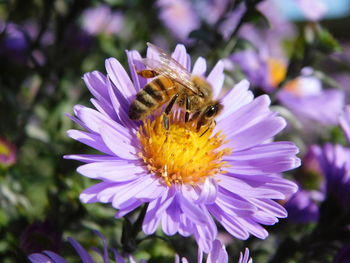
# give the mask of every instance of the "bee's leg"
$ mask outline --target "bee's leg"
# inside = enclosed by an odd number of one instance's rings
[[[136,67],[135,69],[136,73],[142,77],[145,78],[153,78],[157,76],[159,74],[156,71],[152,70],[144,69],[146,70],[139,70],[141,71],[136,70]]]
[[[189,118],[190,110],[190,101],[189,96],[186,96],[185,106],[186,108],[185,118],[185,122],[188,122]]]
[[[164,112],[163,121],[164,126],[166,130],[169,130],[169,114],[175,103],[179,95],[178,93],[174,95],[166,107]]]
[[[201,138],[212,126],[213,124],[215,128],[216,124],[216,121],[214,121],[216,120],[212,121],[208,127],[200,136]]]

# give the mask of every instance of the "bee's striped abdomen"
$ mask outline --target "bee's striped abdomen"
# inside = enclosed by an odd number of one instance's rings
[[[143,89],[138,92],[134,101],[130,106],[129,111],[129,115],[130,119],[134,120],[138,120],[143,118],[147,116],[167,102],[176,91],[175,83],[170,79],[163,76],[159,76],[146,85]]]

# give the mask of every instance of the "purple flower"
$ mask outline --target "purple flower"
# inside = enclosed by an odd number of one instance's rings
[[[194,8],[189,1],[183,0],[171,1],[173,0],[158,0],[156,3],[160,10],[159,16],[162,21],[167,28],[171,31],[175,38],[183,42],[188,42],[188,36],[190,32],[200,27],[200,21],[199,17]]]
[[[268,233],[261,225],[274,225],[279,219],[287,216],[286,210],[274,200],[286,198],[296,191],[297,187],[294,183],[280,177],[278,173],[300,166],[300,161],[295,155],[299,150],[292,142],[267,142],[286,126],[285,120],[269,110],[270,100],[268,96],[264,95],[254,99],[247,81],[240,82],[221,99],[224,109],[218,117],[216,126],[201,136],[206,127],[197,132],[193,125],[186,126],[181,112],[175,110],[171,117],[170,131],[164,129],[160,114],[142,123],[131,121],[127,113],[131,102],[139,90],[144,87],[146,80],[135,74],[135,67],[139,70],[145,67],[140,61],[141,57],[137,51],[126,51],[132,80],[118,61],[112,58],[106,60],[107,77],[98,71],[84,74],[84,81],[94,97],[91,101],[97,110],[80,105],[75,106],[74,111],[76,117],[70,117],[86,131],[69,130],[67,135],[103,153],[99,155],[69,155],[65,158],[78,160],[87,163],[78,168],[78,172],[87,177],[101,181],[83,192],[80,197],[82,202],[87,203],[99,202],[110,203],[118,210],[116,217],[120,218],[147,202],[148,206],[143,225],[143,231],[148,235],[153,234],[160,225],[166,235],[173,235],[177,233],[183,236],[193,235],[202,250],[208,254],[217,235],[217,229],[214,218],[232,235],[241,239],[247,239],[251,233],[260,238],[266,238]],[[206,78],[212,86],[215,99],[220,92],[224,81],[223,64],[220,60]],[[171,56],[190,71],[190,59],[183,45],[178,45]],[[207,62],[200,56],[193,66],[192,73],[205,76]],[[149,47],[147,57],[157,59],[155,52]]]
[[[327,5],[321,0],[294,0],[298,5],[308,20],[317,21],[323,18],[327,11]]]
[[[334,145],[327,143],[323,147],[319,147],[318,158],[322,171],[325,177],[325,185],[327,198],[329,198],[335,202],[339,207],[347,208],[350,201],[350,196],[349,192],[350,186],[350,149],[339,145]]]
[[[319,199],[320,193],[313,191],[304,190],[300,190],[292,196],[287,202],[285,206],[288,212],[288,220],[297,223],[307,223],[317,221],[319,217],[319,209],[315,199]]]
[[[232,11],[226,15],[226,17],[222,24],[220,25],[219,30],[225,40],[228,40],[230,36],[236,28],[243,16],[246,11],[246,4],[243,2],[242,2]]]
[[[0,168],[7,168],[14,164],[16,161],[16,150],[15,146],[5,139],[4,138],[0,138]]]
[[[333,89],[323,90],[321,81],[319,79],[312,75],[312,69],[308,68],[304,68],[300,76],[288,82],[282,89],[277,96],[282,105],[289,109],[303,120],[312,120],[325,125],[333,125],[338,123],[338,119],[344,106],[344,91]]]
[[[45,250],[40,253],[31,254],[28,258],[32,263],[68,263],[64,258],[52,251]],[[82,261],[82,263],[93,263],[95,262],[90,254],[73,238],[69,237],[68,240],[71,245],[72,245]],[[102,259],[103,259],[103,263],[107,263],[111,262],[108,255],[108,249],[105,238],[99,231],[94,231],[96,235],[100,237],[103,243],[103,252],[96,248],[94,248],[94,251],[101,255]],[[112,248],[111,250],[114,256],[114,261],[117,263],[127,263],[124,259],[116,250]],[[128,259],[132,262],[136,262],[132,256],[129,256]],[[97,261],[100,262],[102,261]],[[144,262],[146,261],[141,261]]]
[[[110,35],[115,34],[119,34],[122,30],[124,26],[124,20],[123,15],[119,12],[113,12],[109,6],[105,5],[100,5],[93,8],[88,9],[83,13],[82,18],[82,26],[84,30],[88,33],[92,35],[96,35],[102,33],[108,34]]]

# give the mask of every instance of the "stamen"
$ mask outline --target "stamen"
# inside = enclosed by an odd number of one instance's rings
[[[213,177],[217,174],[224,173],[222,169],[228,165],[222,160],[223,156],[231,153],[231,149],[220,147],[226,143],[225,136],[219,132],[213,135],[213,127],[202,127],[197,133],[196,128],[196,123],[192,122],[185,123],[183,112],[170,116],[170,125],[169,130],[166,130],[163,124],[162,115],[156,117],[154,121],[146,120],[139,130],[137,136],[142,146],[142,150],[138,154],[143,161],[150,172],[156,175],[168,186],[175,184],[183,184],[196,185],[204,182],[207,177]]]

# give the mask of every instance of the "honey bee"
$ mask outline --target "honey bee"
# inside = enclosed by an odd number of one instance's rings
[[[175,104],[180,107],[185,109],[185,122],[192,121],[197,121],[196,128],[198,132],[202,126],[207,125],[215,124],[214,118],[219,114],[224,106],[218,101],[213,99],[213,91],[211,85],[202,77],[197,75],[193,75],[189,72],[178,62],[160,48],[150,43],[146,43],[160,57],[157,59],[146,58],[141,61],[150,69],[141,70],[136,73],[145,78],[155,78],[142,89],[138,92],[135,99],[130,106],[129,111],[129,118],[133,120],[142,120],[167,103],[165,108],[163,120],[165,128],[169,130],[169,115],[172,109]]]

